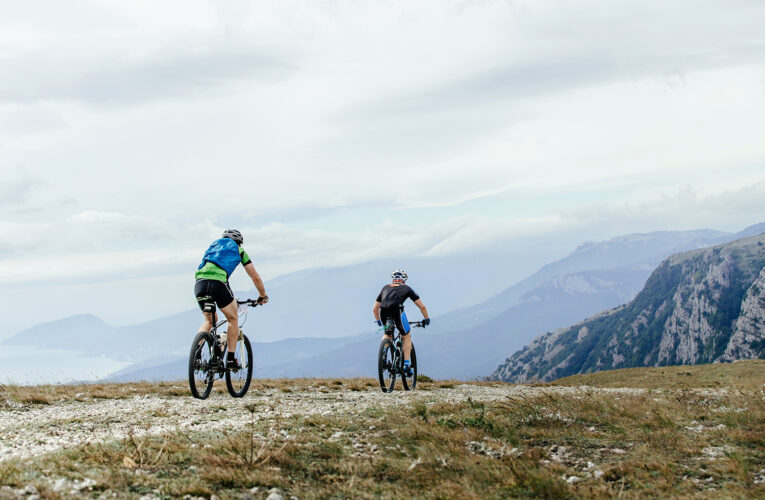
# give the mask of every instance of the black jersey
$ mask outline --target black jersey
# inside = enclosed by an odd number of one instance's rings
[[[413,289],[406,285],[400,285],[394,286],[389,284],[384,286],[378,295],[376,301],[381,303],[381,307],[384,309],[388,309],[398,307],[402,307],[404,302],[409,298],[413,301],[417,301],[420,298]]]

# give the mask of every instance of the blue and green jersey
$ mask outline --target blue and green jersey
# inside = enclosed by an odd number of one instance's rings
[[[212,262],[208,261],[195,273],[195,279],[208,279],[220,281],[224,283],[228,281],[228,277],[226,271]],[[244,249],[240,245],[239,250],[241,265],[243,266],[251,262],[250,258]]]

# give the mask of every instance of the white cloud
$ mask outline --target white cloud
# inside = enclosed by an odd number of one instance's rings
[[[9,175],[0,180],[0,207],[15,206],[21,205],[28,201],[34,189],[44,184],[43,180],[33,175],[18,170],[14,173],[9,173]]]
[[[3,280],[110,280],[123,274],[192,272],[203,246],[229,225],[247,230],[247,246],[268,276],[307,266],[348,264],[395,253],[438,255],[526,245],[568,245],[629,232],[702,227],[736,230],[761,219],[765,124],[764,5],[759,2],[680,1],[574,2],[314,2],[176,1],[86,2],[3,3],[0,7],[0,221],[0,274]]]

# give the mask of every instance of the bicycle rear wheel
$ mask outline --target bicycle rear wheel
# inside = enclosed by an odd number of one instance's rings
[[[190,389],[193,397],[200,399],[206,399],[209,395],[213,386],[215,373],[212,362],[214,356],[215,340],[211,334],[207,332],[199,332],[194,338],[190,352],[188,366],[188,373]]]
[[[238,398],[243,397],[247,392],[251,382],[253,367],[253,356],[250,342],[246,335],[240,333],[235,352],[236,358],[241,366],[241,369],[235,370],[226,369],[225,377],[227,388],[231,396]]]
[[[416,353],[414,345],[412,344],[410,356],[411,362],[412,376],[408,377],[404,374],[402,369],[402,380],[403,386],[405,390],[414,390],[416,386],[417,378],[417,366]]]
[[[384,337],[379,346],[378,359],[378,375],[381,388],[383,392],[392,392],[394,388],[396,376],[395,355],[394,357],[395,349],[391,340]]]

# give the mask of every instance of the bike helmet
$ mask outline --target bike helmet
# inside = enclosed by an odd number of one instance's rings
[[[243,244],[243,237],[240,231],[233,229],[227,229],[222,233],[222,238],[229,238],[235,241],[239,245]]]
[[[397,281],[406,282],[408,278],[408,276],[406,272],[400,269],[396,269],[398,270],[393,271],[391,277],[393,281]]]

